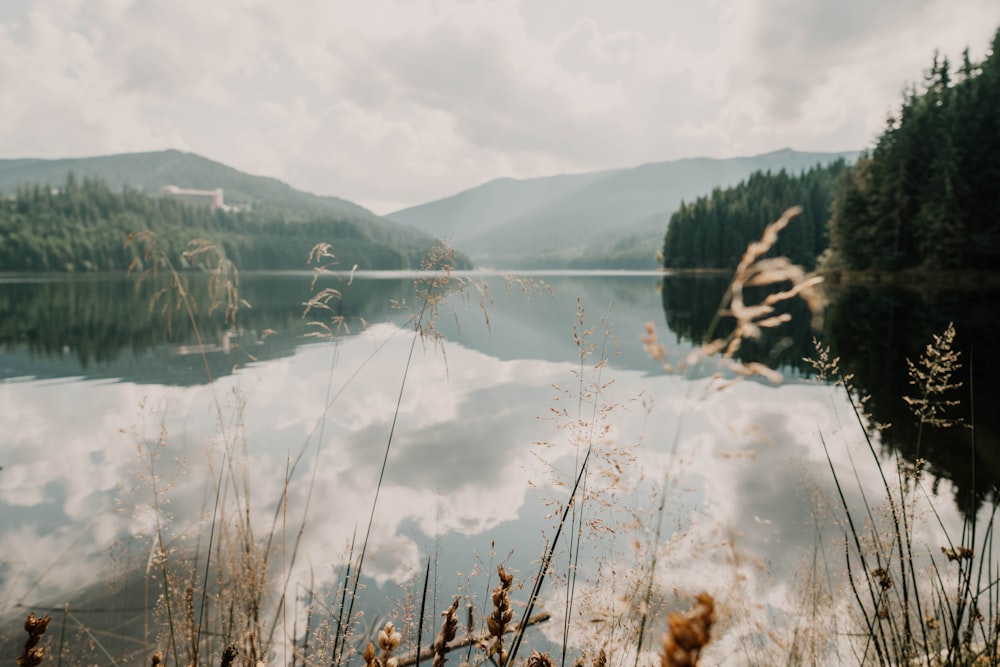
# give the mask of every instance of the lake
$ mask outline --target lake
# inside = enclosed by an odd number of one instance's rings
[[[213,560],[204,586],[206,558],[249,542],[272,545],[266,556],[236,565],[261,591],[274,664],[289,664],[292,644],[318,655],[331,649],[320,641],[372,521],[360,584],[364,626],[393,616],[410,648],[427,570],[428,639],[455,594],[481,619],[490,612],[497,563],[516,574],[517,618],[588,449],[592,457],[537,606],[553,615],[532,641],[558,644],[568,631],[572,657],[592,637],[615,637],[651,603],[647,647],[656,651],[668,609],[686,609],[703,589],[715,596],[721,621],[709,655],[717,662],[767,661],[786,650],[768,634],[791,637],[807,603],[829,598],[828,651],[854,631],[843,612],[853,600],[845,585],[843,512],[830,467],[837,469],[852,511],[885,498],[882,473],[895,480],[898,462],[924,461],[913,538],[934,554],[962,529],[962,519],[988,514],[1000,468],[994,396],[996,293],[850,288],[831,289],[822,329],[810,330],[808,312],[792,307],[788,329],[736,353],[743,362],[762,362],[781,371],[781,382],[731,373],[714,357],[673,373],[651,358],[642,341],[649,322],[674,365],[703,342],[727,282],[722,278],[583,272],[535,274],[509,284],[502,277],[463,273],[464,294],[451,293],[428,309],[409,274],[364,274],[324,278],[314,290],[308,274],[242,274],[235,325],[210,308],[207,281],[191,276],[196,326],[162,281],[141,283],[123,276],[0,276],[0,579],[5,651],[24,640],[19,626],[28,610],[53,614],[48,650],[75,648],[67,660],[146,665],[154,647],[165,650],[161,554],[178,570],[173,592],[209,590],[197,608],[229,621],[215,585],[223,564]],[[905,364],[952,321],[963,367],[952,416],[975,423],[975,429],[920,429],[901,397],[910,393]],[[832,347],[874,422],[893,426],[875,434],[871,456],[845,388],[819,379],[802,357],[813,354],[813,337]],[[303,303],[323,287],[341,294],[303,318]],[[573,590],[571,624],[564,626],[567,591]],[[275,602],[283,589],[289,602],[278,612]]]

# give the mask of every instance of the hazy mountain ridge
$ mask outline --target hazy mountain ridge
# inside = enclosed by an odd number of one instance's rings
[[[403,219],[424,229],[482,229],[478,234],[455,233],[455,243],[477,263],[505,268],[544,267],[657,268],[655,254],[662,241],[670,215],[684,202],[709,193],[714,189],[734,185],[757,171],[799,171],[843,157],[853,162],[859,152],[819,153],[785,149],[762,155],[724,159],[693,158],[642,165],[629,169],[579,175],[550,190],[551,197],[539,197],[539,190],[521,200],[521,192],[555,177],[504,182],[505,202],[481,196],[489,188],[499,189],[496,180],[450,197],[389,215],[392,219]],[[471,220],[486,220],[490,225],[478,225]],[[529,201],[530,207],[509,203]]]
[[[560,175],[528,179],[498,178],[446,198],[415,206],[391,213],[387,217],[393,220],[414,225],[438,236],[445,237],[458,242],[484,232],[511,219],[524,215],[556,198],[572,193],[606,177],[615,171],[605,171]]]
[[[58,191],[66,187],[71,173],[77,183],[99,183],[113,192],[131,191],[158,198],[164,185],[201,189],[223,188],[226,203],[243,209],[229,223],[232,234],[243,235],[245,242],[266,227],[273,234],[284,225],[286,230],[273,239],[275,243],[293,235],[300,242],[331,242],[335,251],[342,250],[341,259],[366,257],[375,263],[367,268],[406,268],[418,266],[420,257],[427,254],[436,238],[412,226],[385,219],[354,203],[335,197],[321,196],[298,190],[275,178],[252,175],[201,156],[176,150],[61,159],[0,159],[0,197],[30,192],[40,185]],[[110,218],[98,212],[93,223],[95,234],[120,232]],[[306,268],[309,244],[300,256],[284,269]],[[465,268],[472,265],[460,252],[454,257],[455,265]],[[17,234],[17,221],[7,220],[8,233]],[[65,221],[59,232],[67,233],[72,224]],[[71,258],[56,264],[79,264]],[[178,228],[175,233],[183,235],[186,231]],[[252,243],[264,243],[262,236]],[[359,259],[366,266],[372,262]]]
[[[808,153],[786,149],[762,155],[727,159],[695,158],[646,164],[631,168],[523,179],[499,178],[448,197],[398,211],[383,218],[350,201],[302,192],[277,179],[247,174],[231,167],[194,154],[173,150],[66,159],[0,159],[0,193],[13,194],[19,186],[41,183],[60,188],[71,171],[79,180],[97,178],[113,189],[137,188],[155,197],[166,184],[190,188],[223,188],[226,203],[269,212],[289,221],[330,217],[355,223],[376,241],[393,247],[427,243],[428,235],[446,238],[480,265],[508,268],[657,268],[656,258],[671,214],[684,202],[742,181],[755,171],[784,169],[796,172],[843,157],[854,161],[858,152]]]
[[[70,172],[79,180],[98,179],[115,191],[126,187],[138,189],[151,196],[159,196],[164,185],[201,189],[223,188],[226,203],[248,208],[289,221],[331,218],[355,223],[376,241],[395,246],[431,245],[434,238],[418,228],[380,217],[362,206],[337,197],[317,195],[299,190],[276,178],[249,174],[199,155],[172,149],[157,151],[77,158],[47,159],[32,158],[0,159],[0,194],[13,195],[19,186],[43,184],[56,188],[63,187]]]
[[[321,210],[360,217],[375,216],[372,212],[354,203],[335,197],[324,197],[298,190],[276,178],[249,174],[196,154],[171,149],[167,150],[74,158],[46,159],[35,158],[17,159],[0,159],[0,192],[11,195],[19,185],[49,184],[57,188],[64,183],[69,172],[73,172],[79,180],[97,178],[116,191],[124,187],[137,188],[152,196],[158,196],[163,185],[175,185],[182,188],[224,189],[226,203],[238,205],[270,205],[294,204],[299,207],[312,205]]]

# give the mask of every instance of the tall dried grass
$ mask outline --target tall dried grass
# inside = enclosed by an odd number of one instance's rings
[[[162,502],[170,484],[158,460],[170,434],[146,422],[133,429],[155,528],[144,575],[163,628],[146,630],[143,663],[180,665],[237,664],[247,667],[270,663],[341,666],[359,658],[369,667],[404,667],[427,660],[441,667],[454,649],[467,648],[465,664],[511,666],[638,664],[658,652],[661,667],[698,665],[723,608],[709,592],[698,595],[690,612],[669,614],[660,646],[650,646],[661,539],[675,471],[669,466],[659,484],[650,543],[625,586],[629,609],[614,612],[605,636],[572,660],[571,619],[587,596],[578,591],[583,537],[601,530],[588,505],[610,502],[599,494],[614,488],[632,454],[609,436],[614,408],[602,395],[611,383],[604,375],[617,346],[607,313],[602,336],[587,324],[583,304],[579,302],[573,335],[579,354],[576,383],[563,397],[576,404],[556,411],[576,452],[572,473],[563,480],[568,494],[559,500],[553,534],[540,549],[538,571],[522,583],[501,563],[496,568],[498,580],[490,595],[492,610],[477,628],[471,617],[464,636],[458,636],[458,595],[444,612],[440,630],[427,646],[423,641],[423,615],[429,596],[430,560],[426,569],[415,641],[407,642],[394,619],[366,629],[355,606],[361,598],[365,559],[417,342],[445,351],[440,317],[453,316],[456,299],[478,305],[487,323],[494,297],[487,283],[452,274],[451,251],[441,245],[428,257],[415,286],[416,299],[408,327],[412,335],[364,534],[350,546],[336,593],[326,599],[310,585],[304,588],[310,601],[304,632],[285,637],[291,579],[308,520],[314,477],[310,479],[305,505],[294,519],[289,516],[288,484],[307,447],[289,453],[283,488],[267,533],[259,536],[251,516],[250,489],[240,453],[246,447],[240,426],[243,403],[239,396],[227,409],[212,391],[222,448],[207,496],[207,535],[176,530]],[[847,523],[845,550],[851,588],[863,626],[856,661],[895,664],[915,660],[932,664],[994,664],[1000,639],[994,612],[1000,593],[990,554],[976,550],[991,540],[977,537],[974,519],[941,548],[945,563],[927,555],[913,541],[918,496],[923,493],[919,468],[900,471],[893,483],[882,477],[891,533],[886,540],[869,498],[860,522],[846,501],[843,478],[826,450]],[[788,322],[777,306],[792,299],[804,299],[816,327],[822,318],[816,279],[784,258],[768,257],[780,232],[799,211],[790,208],[749,247],[738,265],[705,342],[679,360],[672,360],[649,324],[642,341],[648,354],[670,372],[685,372],[703,363],[716,363],[707,394],[754,375],[779,383],[782,376],[764,365],[736,359],[743,342]],[[960,359],[952,348],[955,332],[949,328],[911,368],[916,393],[908,399],[922,425],[943,426],[956,384],[951,379]],[[143,246],[140,282],[164,272],[168,282],[150,305],[187,316],[200,346],[199,307],[193,300],[183,272],[172,265],[150,235],[138,234],[129,240]],[[184,261],[210,270],[212,302],[207,311],[220,310],[229,326],[237,328],[240,309],[249,306],[239,295],[239,274],[216,246],[197,241]],[[561,642],[558,659],[539,649],[517,663],[529,628],[550,618],[537,610],[544,588],[555,581],[563,585]],[[312,321],[315,334],[333,339],[351,331],[341,309],[344,291],[325,286],[304,303],[306,316],[326,315]],[[880,457],[851,384],[824,350],[816,366],[841,382],[850,397],[876,467]],[[48,623],[29,616],[28,639],[18,665],[39,664],[46,653],[38,644]],[[320,243],[309,256],[320,278],[336,261],[332,247]],[[331,376],[314,446],[318,463],[326,413],[350,382],[334,392]],[[821,653],[807,651],[793,638],[786,662],[817,660]],[[546,287],[512,278],[505,287],[533,293]],[[760,301],[748,301],[745,288],[772,287]],[[732,334],[714,335],[722,318],[734,320]],[[598,461],[604,486],[590,483]],[[676,425],[673,455],[682,436],[682,424]],[[523,602],[515,594],[522,584],[529,590]],[[565,557],[565,570],[556,572],[556,557]],[[523,609],[515,623],[515,606]]]
[[[204,562],[200,587],[194,576],[177,573],[181,556],[164,535],[167,520],[157,502],[165,490],[157,486],[156,449],[146,452],[158,537],[153,562],[159,567],[160,609],[168,628],[164,637],[174,663],[203,664],[212,653],[228,664],[254,665],[272,655],[278,617],[286,607],[289,564],[294,561],[307,518],[308,504],[297,523],[297,535],[290,558],[281,562],[286,575],[277,599],[269,604],[273,612],[270,623],[265,620],[274,542],[285,544],[286,510],[278,510],[266,539],[256,540],[249,517],[249,488],[237,485],[233,451],[240,434],[230,432],[216,485],[208,544],[215,563]],[[569,499],[564,504],[551,540],[546,544],[520,622],[515,624],[511,600],[514,577],[501,565],[497,568],[499,583],[491,596],[494,608],[479,636],[471,629],[458,645],[481,647],[482,660],[493,660],[501,667],[514,664],[528,627],[549,617],[534,612],[564,532],[570,535],[565,572],[564,628],[560,664],[568,661],[569,620],[576,604],[577,574],[583,534],[599,523],[590,524],[584,504],[594,495],[586,485],[593,457],[601,458],[607,471],[620,476],[626,450],[598,448],[606,434],[612,406],[602,404],[601,393],[609,385],[601,377],[617,342],[611,333],[609,312],[600,344],[593,343],[594,328],[586,326],[584,309],[580,303],[573,336],[579,352],[575,414],[563,411],[578,454]],[[455,297],[478,303],[488,325],[493,296],[487,283],[451,275],[450,250],[440,246],[426,260],[415,287],[417,306],[409,322],[413,333],[365,533],[356,548],[352,546],[337,604],[327,610],[327,659],[330,665],[343,665],[355,652],[355,640],[364,635],[354,611],[375,515],[415,345],[420,340],[443,351],[443,336],[437,324],[442,315],[458,315],[452,310]],[[170,280],[169,288],[157,294],[157,304],[187,313],[197,337],[196,305],[191,300],[184,276],[159,255],[153,237],[137,237],[145,246],[142,280],[164,269]],[[214,247],[201,243],[194,245],[191,258],[212,256],[216,258],[215,274],[232,276],[212,284],[221,286],[212,292],[224,298],[226,318],[234,327],[239,308],[247,306],[238,294],[238,275]],[[343,291],[324,287],[305,303],[306,314],[325,310],[329,319],[315,322],[316,334],[333,338],[349,329],[337,305],[343,298]],[[367,664],[389,667],[399,661],[393,654],[402,640],[392,625],[386,625],[379,635],[380,657],[370,641],[361,656]],[[435,664],[442,663],[456,632],[457,599],[448,612],[441,632],[430,648]],[[317,279],[336,260],[330,246],[318,245],[309,258],[318,264]],[[538,292],[546,286],[512,279],[504,283],[508,291]],[[293,650],[292,660],[315,665],[316,655]],[[224,627],[221,644],[205,637],[207,627]],[[552,664],[547,654],[535,652],[526,660],[532,664]],[[228,513],[225,497],[230,491],[236,499],[235,512]],[[603,648],[595,652],[595,664],[604,664],[608,656]],[[289,465],[288,478],[302,457],[304,447]],[[217,398],[220,428],[226,426]],[[328,386],[327,410],[335,399]],[[287,495],[283,493],[279,508],[286,506]],[[209,570],[217,572],[210,587]],[[417,661],[422,654],[419,648],[413,650]],[[596,363],[588,359],[599,349]],[[200,602],[195,604],[195,591],[200,591]],[[503,638],[513,632],[509,645]],[[167,434],[160,433],[160,447]]]
[[[162,422],[155,437],[148,436],[145,426],[132,428],[139,456],[146,461],[145,483],[149,485],[155,537],[146,571],[146,587],[157,586],[160,591],[156,609],[166,620],[165,634],[154,643],[163,643],[173,664],[199,665],[216,660],[205,655],[221,655],[230,665],[239,654],[241,664],[253,666],[269,655],[287,596],[283,590],[274,601],[270,599],[272,544],[279,527],[274,525],[262,541],[256,536],[251,514],[251,490],[245,464],[245,441],[242,428],[245,399],[237,388],[231,396],[231,403],[225,406],[215,387],[202,337],[200,314],[221,312],[224,325],[239,335],[239,311],[250,306],[239,294],[239,272],[218,246],[203,240],[195,240],[182,258],[188,268],[199,268],[208,273],[208,304],[196,304],[187,275],[174,265],[152,234],[145,232],[131,235],[127,242],[139,244],[140,251],[129,270],[138,272],[137,284],[166,275],[167,284],[156,292],[150,307],[161,307],[167,314],[180,311],[188,318],[204,366],[222,446],[212,487],[207,490],[207,535],[177,532],[163,503],[167,490],[157,463],[160,451],[166,449],[168,434]],[[147,644],[153,643],[147,629]],[[241,362],[234,356],[234,366]]]
[[[890,475],[885,475],[869,418],[850,375],[844,374],[827,349],[819,347],[815,364],[822,377],[835,381],[848,396],[873,466],[881,472],[882,497],[870,498],[859,484],[864,509],[858,512],[849,506],[844,492],[848,482],[832,463],[829,446],[821,432],[820,437],[838,493],[845,522],[844,551],[850,586],[864,632],[856,657],[859,663],[951,665],[964,664],[991,665],[1000,663],[1000,620],[1000,576],[994,570],[992,543],[994,525],[1000,500],[995,492],[980,535],[977,516],[966,511],[959,535],[950,534],[940,517],[923,476],[924,461],[918,457],[924,427],[949,428],[963,425],[961,420],[950,417],[948,409],[960,404],[955,392],[962,386],[951,379],[960,367],[960,354],[954,347],[956,332],[951,324],[939,335],[935,335],[918,361],[908,360],[912,395],[903,396],[918,424],[915,464],[909,464],[894,453],[891,458]],[[938,527],[945,544],[933,545],[915,541],[921,523],[927,521]],[[971,456],[976,457],[975,429],[957,429],[956,444],[967,437]],[[856,465],[852,458],[853,476],[857,477]]]

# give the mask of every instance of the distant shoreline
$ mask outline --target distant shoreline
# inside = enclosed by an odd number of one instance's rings
[[[839,270],[819,270],[816,274],[822,276],[827,284],[834,286],[880,286],[901,287],[920,290],[971,289],[992,289],[1000,287],[1000,272],[981,269],[961,269],[937,270],[922,268],[914,268],[898,271],[869,270],[861,271]]]

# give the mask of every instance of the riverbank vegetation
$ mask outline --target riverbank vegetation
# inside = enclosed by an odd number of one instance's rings
[[[877,281],[895,274],[910,280],[914,274],[933,275],[992,272],[1000,265],[1000,110],[1000,28],[982,62],[973,62],[967,49],[956,68],[947,57],[936,54],[920,85],[907,86],[900,109],[886,120],[886,126],[874,147],[851,167],[818,168],[801,175],[759,173],[733,189],[720,190],[681,207],[670,220],[663,248],[663,267],[670,268],[735,266],[741,245],[762,229],[767,219],[790,202],[803,202],[805,211],[797,232],[792,231],[776,249],[804,266],[818,269],[835,279]]]

